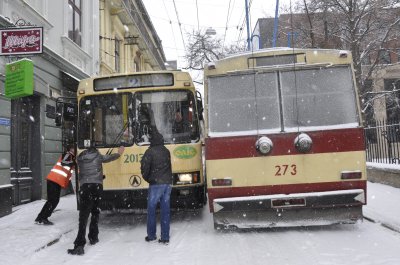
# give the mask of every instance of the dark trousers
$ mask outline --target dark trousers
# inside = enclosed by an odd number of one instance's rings
[[[61,186],[53,181],[47,180],[47,200],[37,218],[40,219],[45,219],[51,216],[52,213],[59,203],[61,190]]]
[[[86,236],[86,229],[89,216],[91,213],[91,219],[89,227],[89,231],[88,236],[89,240],[94,240],[98,239],[98,234],[99,232],[98,227],[99,215],[100,211],[98,207],[101,196],[104,187],[100,184],[83,184],[80,188],[79,195],[80,193],[80,202],[79,221],[79,225],[78,234],[74,242],[74,246],[84,246],[86,243],[85,234]]]

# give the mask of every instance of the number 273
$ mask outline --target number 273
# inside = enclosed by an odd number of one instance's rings
[[[292,175],[296,175],[297,173],[297,169],[295,164],[290,164],[292,165],[276,165],[275,167],[276,171],[275,172],[275,176],[283,176],[288,174]]]

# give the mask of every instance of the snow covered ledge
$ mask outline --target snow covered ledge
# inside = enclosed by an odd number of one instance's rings
[[[398,188],[400,188],[400,165],[388,164],[379,163],[367,162],[367,175],[368,181],[384,184],[392,186]]]

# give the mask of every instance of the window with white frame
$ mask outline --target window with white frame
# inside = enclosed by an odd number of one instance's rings
[[[81,42],[82,24],[81,19],[82,15],[81,6],[81,0],[68,0],[69,7],[68,10],[68,37],[73,41],[80,46],[81,46]]]

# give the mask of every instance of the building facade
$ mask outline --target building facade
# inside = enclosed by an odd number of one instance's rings
[[[36,54],[15,54],[0,55],[0,217],[10,213],[13,205],[17,205],[46,197],[46,176],[62,152],[64,135],[65,132],[55,125],[55,107],[57,99],[63,97],[74,97],[76,92],[79,80],[99,73],[100,65],[99,52],[99,1],[65,0],[56,1],[50,0],[1,0],[0,5],[0,29],[23,29],[31,27],[38,27],[43,29],[43,42],[42,53]],[[33,62],[33,95],[10,99],[5,93],[6,65],[21,59],[27,59]],[[68,133],[67,138],[72,136]]]
[[[100,1],[100,33],[99,37],[100,41],[100,74],[104,75],[108,74],[158,70],[166,70],[165,65],[166,61],[161,42],[143,4],[142,0],[109,0],[107,1]]]

